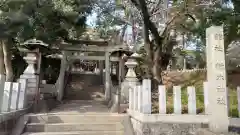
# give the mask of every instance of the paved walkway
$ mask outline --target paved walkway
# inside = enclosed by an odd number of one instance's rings
[[[68,114],[72,114],[87,113],[108,113],[109,111],[109,110],[106,105],[104,105],[102,101],[86,100],[73,100],[71,101],[64,101],[63,104],[59,105],[51,111],[49,112],[52,113]]]

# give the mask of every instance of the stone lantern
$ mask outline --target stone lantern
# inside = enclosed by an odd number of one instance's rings
[[[125,63],[125,64],[128,68],[127,75],[126,73],[125,79],[122,85],[121,92],[122,97],[124,101],[122,102],[129,102],[127,101],[129,98],[129,90],[134,88],[135,86],[139,84],[136,74],[134,69],[138,64],[136,60],[136,59],[140,57],[137,53],[135,53],[128,57],[126,55],[125,58],[127,57],[128,58],[126,62]]]
[[[45,49],[47,49],[48,45],[42,41],[34,39],[30,39],[23,43],[19,48],[20,51],[25,53],[26,55],[24,58],[24,59],[28,65],[27,66],[23,73],[20,77],[20,79],[26,79],[28,80],[27,87],[27,99],[29,103],[31,103],[35,101],[33,100],[38,100],[39,92],[39,88],[40,78],[39,78],[41,62],[41,51]],[[36,101],[35,102],[36,104]]]
[[[136,53],[133,54],[129,57],[128,58],[127,62],[125,62],[125,64],[128,68],[128,73],[127,71],[126,78],[124,78],[128,81],[133,82],[137,82],[138,80],[135,72],[134,69],[138,64],[136,61],[136,57],[137,58],[140,56]]]

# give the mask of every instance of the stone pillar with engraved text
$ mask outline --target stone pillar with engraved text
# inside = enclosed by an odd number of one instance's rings
[[[218,133],[228,132],[228,127],[229,123],[228,116],[227,97],[226,76],[225,59],[224,42],[223,27],[219,26],[212,26],[206,30],[206,40],[207,48],[206,46],[207,54],[207,74],[208,88],[209,106],[208,110],[209,116],[209,127],[211,131]]]

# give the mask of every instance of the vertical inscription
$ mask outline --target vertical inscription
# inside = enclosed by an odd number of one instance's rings
[[[206,30],[206,35],[208,35],[207,40],[207,70],[208,92],[209,110],[209,114],[211,114],[209,126],[212,131],[217,132],[224,132],[228,131],[228,111],[227,106],[228,102],[227,97],[226,79],[225,58],[224,42],[223,27],[219,26],[212,26]]]
[[[223,48],[219,45],[215,45],[214,50],[216,51],[223,52]]]
[[[214,64],[215,62],[215,67],[214,67],[216,74],[216,81],[214,81],[218,84],[224,83],[225,79],[225,77],[222,73],[222,72],[226,73],[224,72],[225,68],[225,63],[217,62],[215,61],[217,60],[213,60]],[[220,55],[224,55],[224,48],[223,44],[219,43],[220,42],[223,40],[223,34],[217,33],[215,34],[214,35],[214,39],[217,44],[214,45],[214,51]],[[220,105],[226,105],[226,101],[225,101],[224,97],[220,96],[221,97],[217,97],[217,104]],[[225,88],[221,87],[222,86],[218,86],[216,87],[216,91],[217,93],[221,92],[225,92]],[[221,56],[219,57],[218,58],[218,59],[222,57]]]
[[[215,68],[218,70],[224,70],[225,68],[225,64],[223,63],[219,63],[221,62],[215,64]]]
[[[216,90],[217,88],[217,92],[226,92],[225,88],[224,88],[221,86],[217,86]]]
[[[217,103],[221,105],[226,105],[226,101],[225,101],[224,97],[218,97],[217,99]]]
[[[217,35],[216,33],[214,37],[215,39],[216,40],[223,40],[223,34],[222,34],[217,33]]]
[[[219,74],[216,76],[216,80],[223,80],[224,82],[225,79],[223,75]]]

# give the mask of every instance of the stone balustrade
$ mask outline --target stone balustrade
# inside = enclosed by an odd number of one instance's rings
[[[0,75],[0,97],[0,123],[1,123],[10,119],[12,119],[12,117],[17,116],[27,111],[30,107],[27,102],[27,79],[19,79],[18,82],[5,82],[5,77],[4,75]]]

